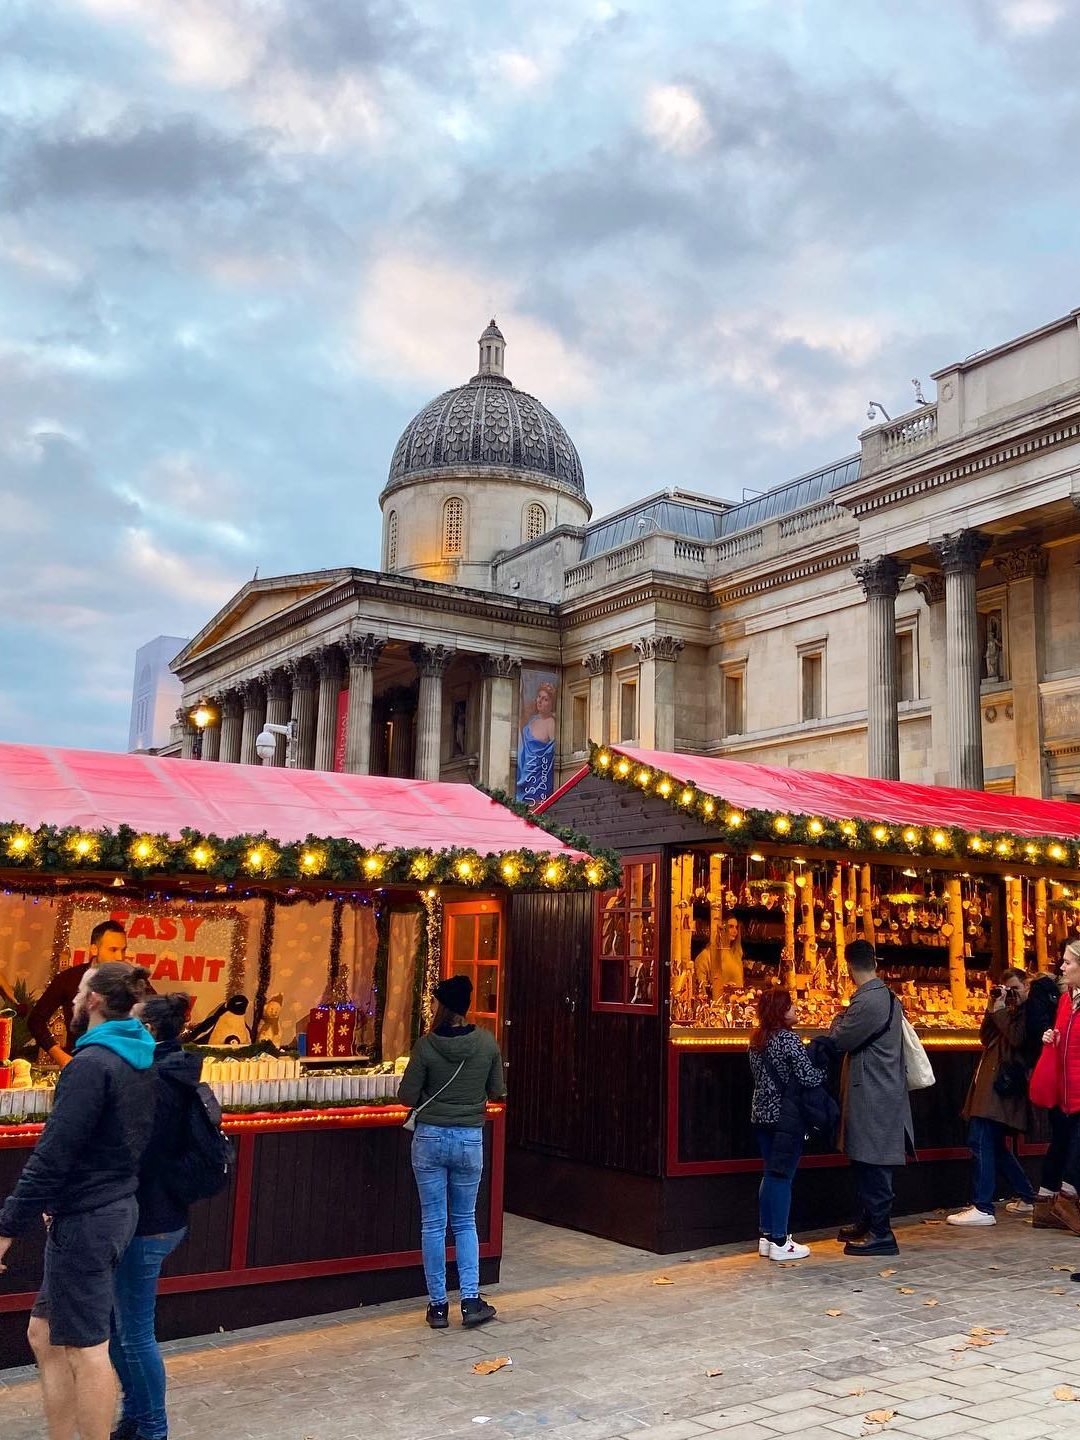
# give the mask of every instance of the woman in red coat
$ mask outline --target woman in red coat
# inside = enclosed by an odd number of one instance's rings
[[[1052,1215],[1076,1235],[1080,1235],[1080,1201],[1076,1192],[1080,1181],[1080,940],[1066,946],[1061,966],[1061,976],[1066,988],[1060,998],[1054,1025],[1043,1034],[1044,1045],[1054,1046],[1053,1091],[1052,1104],[1065,1115],[1069,1129],[1069,1139],[1062,1188],[1052,1203]]]

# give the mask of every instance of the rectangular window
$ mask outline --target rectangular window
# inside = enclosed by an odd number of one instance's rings
[[[723,675],[723,706],[724,736],[731,736],[743,734],[746,728],[745,713],[745,670],[727,670]]]
[[[637,737],[637,681],[623,681],[620,687],[620,742],[634,741]]]
[[[803,721],[812,721],[824,718],[824,656],[822,651],[802,652],[800,659],[801,669],[801,694],[802,704],[801,717]]]
[[[637,1013],[656,1013],[658,1005],[657,962],[657,886],[658,856],[625,858],[621,887],[595,896],[593,1003],[595,1010]]]
[[[502,930],[500,904],[494,899],[447,903],[444,908],[443,977],[464,974],[473,981],[473,1003],[469,1016],[470,1021],[489,1030],[498,1038],[501,1014]]]
[[[572,707],[572,749],[575,754],[584,753],[588,747],[588,715],[589,699],[587,695],[582,694],[573,696]]]
[[[897,632],[896,641],[896,686],[897,700],[901,702],[914,700],[916,696],[915,671],[915,637],[913,629]]]

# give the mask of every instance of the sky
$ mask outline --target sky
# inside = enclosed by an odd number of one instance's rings
[[[737,499],[855,451],[871,397],[896,414],[913,407],[912,379],[930,372],[1078,307],[1080,5],[1054,0],[420,0],[7,0],[0,8],[0,739],[121,749],[126,742],[135,648],[157,634],[193,635],[249,577],[379,562],[378,496],[399,431],[429,398],[474,373],[477,336],[494,313],[507,338],[506,372],[556,413],[578,445],[596,515],[667,485]]]

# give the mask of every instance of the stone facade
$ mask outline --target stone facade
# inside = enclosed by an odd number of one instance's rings
[[[512,434],[457,436],[455,453],[427,432],[420,470],[413,423],[399,444],[383,496],[384,570],[342,569],[249,582],[174,661],[187,709],[211,700],[218,734],[203,736],[202,757],[250,761],[256,725],[285,713],[297,718],[299,764],[511,786],[518,731],[520,668],[549,669],[559,678],[557,779],[573,774],[593,741],[739,756],[767,763],[1064,797],[1080,791],[1080,312],[937,373],[937,401],[863,432],[858,454],[739,506],[670,490],[595,522],[564,445],[524,452]],[[481,372],[471,383],[479,406],[488,386],[504,386],[502,335],[491,326],[481,339]],[[445,555],[447,499],[461,499],[458,554]]]

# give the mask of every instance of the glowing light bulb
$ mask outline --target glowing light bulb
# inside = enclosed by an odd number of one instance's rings
[[[887,827],[881,824],[874,826],[871,833],[874,839],[880,843],[886,841],[889,833]]]
[[[808,826],[808,830],[811,835],[820,836],[824,830],[824,826],[821,820],[815,818],[810,821]]]
[[[651,773],[648,769],[642,769],[637,774],[635,778],[637,783],[644,788],[648,786],[652,778]]]
[[[615,768],[618,775],[624,778],[629,772],[631,767],[630,763],[626,758],[621,758]]]
[[[791,829],[791,822],[789,818],[785,816],[779,816],[774,821],[774,827],[778,833],[785,834]]]
[[[544,878],[547,883],[555,883],[559,877],[559,868],[556,864],[552,863],[545,868],[544,874]]]
[[[208,865],[213,857],[207,846],[199,845],[192,852],[191,858],[198,868],[202,868]]]
[[[706,799],[703,803],[703,812],[708,818],[712,818],[714,816],[716,808],[715,802],[711,799]]]
[[[657,788],[659,793],[665,798],[669,797],[672,792],[672,784],[668,779],[664,778],[658,784]]]
[[[605,769],[609,768],[611,761],[610,755],[606,752],[603,751],[598,754],[597,761],[598,765],[602,768]]]
[[[940,848],[946,845],[947,841],[947,836],[942,830],[933,831],[932,838],[932,842],[935,846]]]
[[[144,840],[137,843],[135,850],[136,859],[144,860],[150,857],[151,851],[151,845]]]
[[[740,812],[732,811],[726,817],[726,823],[733,828],[737,828],[744,823],[744,817]]]
[[[92,844],[88,837],[83,836],[78,838],[75,844],[76,853],[81,856],[85,856],[89,854],[92,848]]]
[[[27,852],[30,847],[30,838],[24,834],[17,834],[10,839],[9,846],[10,852],[14,854],[23,854]]]
[[[599,883],[601,879],[601,872],[599,867],[595,865],[589,865],[586,869],[586,877],[589,883],[595,885]]]
[[[1048,855],[1053,859],[1057,861],[1064,860],[1067,856],[1067,851],[1062,845],[1055,843],[1048,848]]]
[[[380,856],[373,854],[369,854],[364,858],[363,865],[365,872],[368,876],[376,876],[380,874],[383,868],[383,861]]]
[[[903,832],[903,838],[905,842],[910,845],[915,844],[919,838],[919,831],[912,827],[906,827]]]
[[[686,787],[682,792],[680,798],[681,803],[685,806],[689,806],[693,803],[695,796],[695,791],[690,787]]]
[[[256,848],[249,851],[248,858],[249,865],[255,868],[259,867],[263,861],[263,852]]]

